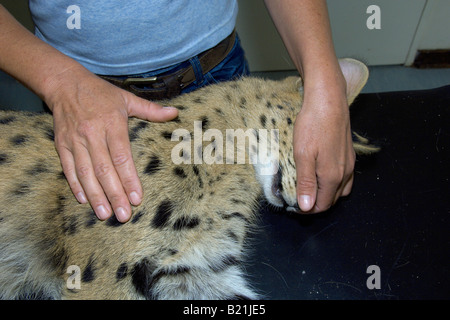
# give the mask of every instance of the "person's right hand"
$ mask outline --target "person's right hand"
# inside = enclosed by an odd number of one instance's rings
[[[83,68],[72,68],[60,73],[51,81],[52,91],[46,102],[53,113],[54,121],[55,143],[61,162],[63,170],[72,191],[80,203],[90,203],[98,218],[102,220],[109,218],[113,212],[121,223],[129,220],[131,216],[131,204],[139,205],[142,200],[143,193],[141,184],[133,161],[128,133],[127,117],[135,117],[156,122],[162,122],[170,120],[176,117],[178,113],[177,109],[160,105],[140,98],[105,81]]]

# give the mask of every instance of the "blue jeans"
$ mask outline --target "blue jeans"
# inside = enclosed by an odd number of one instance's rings
[[[249,68],[244,51],[241,46],[239,38],[236,34],[236,39],[233,47],[229,54],[215,67],[210,71],[205,74],[204,75],[199,62],[198,56],[195,56],[188,60],[170,67],[162,69],[141,74],[126,76],[134,78],[139,77],[143,78],[168,74],[175,72],[178,70],[189,66],[189,63],[193,67],[196,77],[195,81],[183,89],[181,93],[187,93],[208,85],[211,84],[237,79],[243,76],[249,75]]]

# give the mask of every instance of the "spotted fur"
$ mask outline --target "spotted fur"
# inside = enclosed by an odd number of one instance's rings
[[[245,278],[242,266],[249,235],[257,222],[257,200],[263,193],[274,206],[296,207],[295,192],[296,178],[292,147],[293,122],[301,106],[301,82],[299,78],[288,78],[283,81],[271,81],[253,78],[244,79],[210,86],[165,102],[180,109],[178,119],[165,123],[151,123],[136,119],[129,119],[129,132],[134,159],[144,190],[143,204],[133,208],[133,215],[129,222],[121,224],[114,216],[105,221],[98,220],[89,205],[78,204],[71,192],[63,173],[55,149],[51,115],[0,111],[0,297],[8,299],[236,299],[242,298],[255,299],[258,295]],[[194,121],[201,121],[202,131],[213,128],[225,133],[225,129],[252,128],[278,129],[280,146],[279,170],[273,175],[258,174],[261,165],[241,164],[173,163],[172,154],[181,141],[174,133],[176,129],[184,129],[188,136],[194,139]],[[367,79],[367,69],[359,62],[347,60],[342,62],[349,85],[349,103],[353,101]],[[218,147],[220,142],[216,139],[177,153],[184,159],[202,157],[201,150],[212,144]],[[371,151],[362,137],[356,136],[356,151]],[[261,155],[268,166],[275,165],[271,153]],[[74,277],[79,279],[79,289],[69,285]],[[78,266],[80,274],[71,274],[72,266]],[[251,142],[244,150],[248,161]]]

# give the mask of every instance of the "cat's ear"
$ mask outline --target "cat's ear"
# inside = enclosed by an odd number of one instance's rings
[[[347,94],[348,104],[350,105],[361,91],[367,81],[369,73],[368,68],[361,62],[354,59],[347,58],[343,59],[339,59],[339,63],[342,71],[347,83]]]

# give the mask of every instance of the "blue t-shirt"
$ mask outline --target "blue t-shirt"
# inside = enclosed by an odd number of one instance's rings
[[[214,46],[230,34],[234,29],[238,9],[236,0],[95,0],[56,0],[52,1],[36,0],[28,0],[35,27],[35,35],[63,53],[76,60],[94,73],[108,75],[117,75],[136,74],[165,68],[188,59]]]

